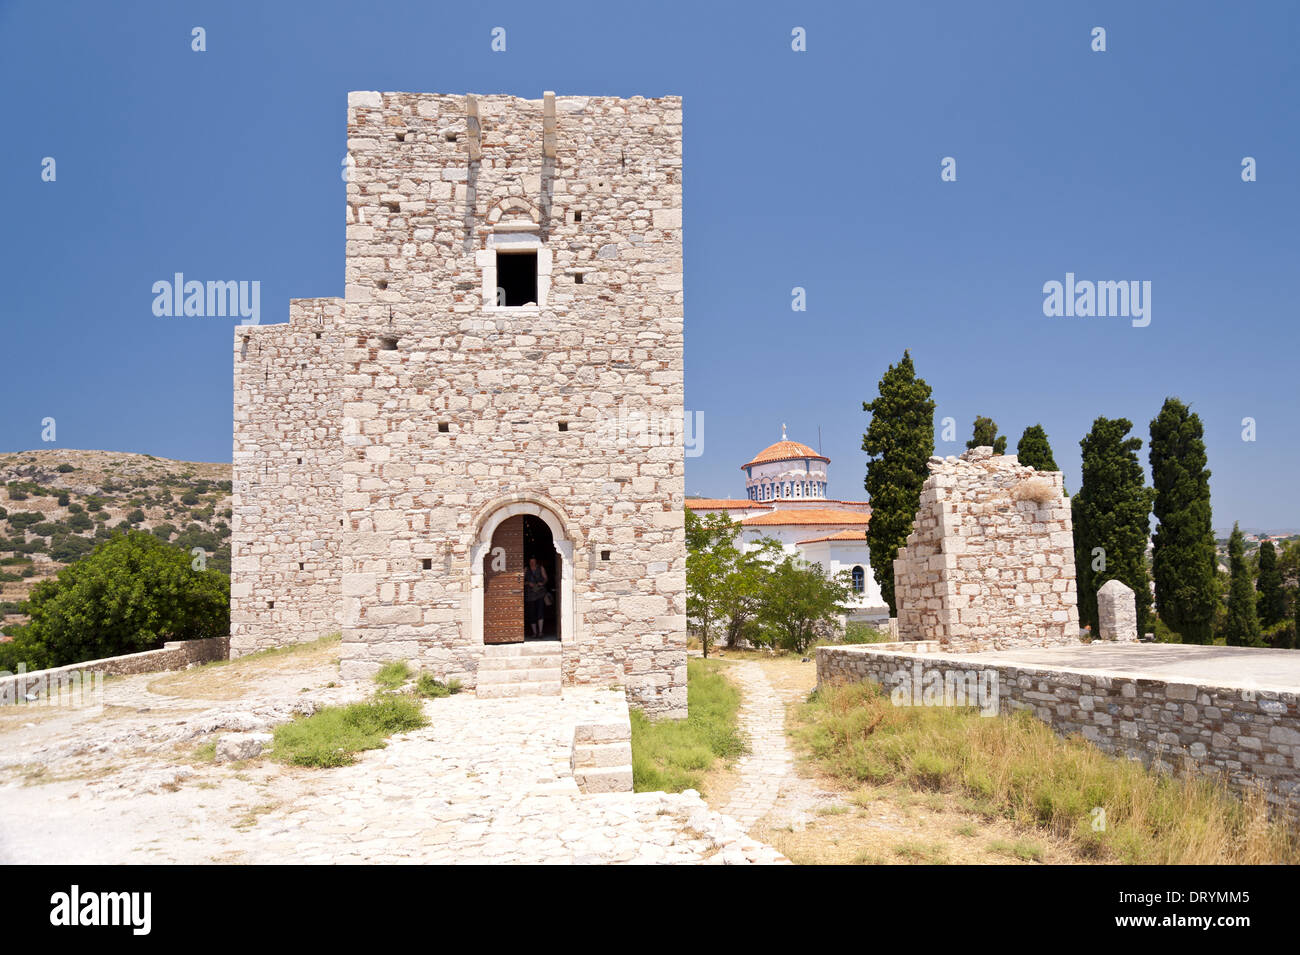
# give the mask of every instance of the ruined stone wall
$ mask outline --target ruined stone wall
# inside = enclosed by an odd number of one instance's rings
[[[293,299],[288,323],[235,328],[232,512],[231,656],[258,649],[314,639],[339,629],[341,612],[339,548],[342,529],[337,476],[341,459],[341,299]]]
[[[1036,472],[1010,455],[994,456],[988,447],[972,449],[958,458],[931,458],[912,532],[894,562],[899,634],[903,640],[938,640],[947,648],[971,651],[1019,646],[1047,646],[1078,643],[1078,622],[1071,514],[1061,472]]]
[[[999,713],[1028,709],[1063,736],[1080,735],[1109,754],[1131,756],[1160,771],[1179,771],[1186,764],[1205,774],[1221,774],[1236,788],[1260,787],[1267,792],[1270,802],[1300,819],[1300,697],[1296,693],[1237,686],[1172,682],[1153,675],[1126,675],[979,660],[963,654],[903,653],[870,645],[818,647],[816,658],[818,686],[870,681],[892,690],[906,673],[916,684],[913,667],[922,666],[927,680],[933,671],[958,674],[996,672]],[[978,675],[973,684],[985,682]]]
[[[678,98],[558,97],[551,122],[543,100],[363,92],[349,96],[346,279],[341,385],[344,451],[341,463],[344,676],[364,676],[389,659],[405,659],[472,684],[482,648],[481,623],[475,624],[472,556],[493,510],[508,502],[540,502],[553,514],[573,548],[574,626],[562,643],[565,682],[625,684],[630,701],[655,714],[686,715],[684,463],[682,447],[623,440],[607,424],[621,413],[681,421],[683,409],[681,197],[681,104]],[[499,308],[492,297],[497,250],[535,239],[539,278],[537,305]]]

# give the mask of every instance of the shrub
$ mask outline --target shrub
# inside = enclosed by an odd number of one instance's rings
[[[58,539],[51,544],[50,555],[52,559],[61,563],[72,563],[80,559],[93,550],[95,546],[93,540],[81,536],[69,535]]]
[[[192,571],[188,554],[140,531],[108,539],[88,556],[61,570],[55,580],[43,581],[33,589],[27,601],[31,618],[27,638],[44,646],[54,666],[160,647],[164,641],[223,636],[229,633],[229,580],[218,571]],[[69,537],[59,543],[68,544],[81,539]]]
[[[83,513],[85,509],[80,503],[72,502],[67,505],[67,509],[69,513],[74,515]]]
[[[78,512],[70,515],[66,521],[66,526],[71,530],[75,532],[87,531],[93,527],[93,521],[87,514]]]
[[[44,521],[34,525],[29,529],[31,533],[44,537],[49,537],[56,534],[62,533],[66,533],[65,528],[61,524],[53,522]]]
[[[28,494],[15,482],[10,482],[7,486],[7,493],[10,501],[24,501],[28,499]]]
[[[410,668],[404,661],[393,661],[382,666],[374,677],[375,682],[386,688],[395,689],[403,684],[410,677]]]
[[[126,521],[133,525],[138,524],[145,520],[145,514],[139,507],[129,512],[126,517]]]
[[[92,512],[96,512],[102,510],[103,502],[99,497],[95,496],[87,497],[85,506],[87,511]]]
[[[71,473],[77,469],[73,466],[67,463],[63,463],[57,466],[56,471],[60,473]]]
[[[194,490],[188,490],[182,494],[180,499],[182,504],[191,507],[199,503],[199,496]]]
[[[889,642],[890,638],[887,633],[879,631],[867,623],[851,621],[847,623],[842,642],[846,644],[865,644]]]
[[[421,674],[416,684],[415,691],[418,695],[429,698],[443,698],[460,692],[462,685],[459,680],[451,679],[445,683],[438,680],[429,674]]]
[[[1061,500],[1061,496],[1054,488],[1051,482],[1042,478],[1030,478],[1021,481],[1010,489],[1010,498],[1016,502],[1031,501],[1040,505]]]
[[[62,507],[68,507],[70,504],[70,495],[66,492],[61,492],[57,498],[57,503]]]

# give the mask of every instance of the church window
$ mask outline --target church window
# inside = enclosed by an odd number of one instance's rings
[[[856,593],[863,593],[865,585],[865,576],[863,567],[857,564],[852,571],[852,590]]]

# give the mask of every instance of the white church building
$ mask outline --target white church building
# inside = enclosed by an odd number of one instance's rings
[[[777,540],[786,552],[820,565],[829,577],[846,570],[850,576],[854,595],[849,605],[849,620],[884,622],[890,614],[871,571],[866,536],[871,510],[870,503],[829,498],[828,458],[804,444],[787,439],[784,425],[781,440],[763,450],[740,468],[745,474],[745,497],[736,499],[686,498],[685,505],[699,516],[722,512],[740,524],[743,542],[753,548],[763,536]]]

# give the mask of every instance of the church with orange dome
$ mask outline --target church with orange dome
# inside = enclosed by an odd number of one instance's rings
[[[743,542],[754,546],[763,536],[777,540],[786,552],[820,565],[828,576],[848,571],[853,590],[848,619],[881,622],[890,615],[870,568],[866,531],[871,512],[870,502],[834,499],[829,496],[828,458],[803,443],[788,439],[783,425],[781,440],[764,449],[741,467],[745,482],[744,498],[686,498],[685,505],[698,515],[723,512],[739,523]]]

